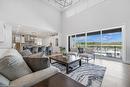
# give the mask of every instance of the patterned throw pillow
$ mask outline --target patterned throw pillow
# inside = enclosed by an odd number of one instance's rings
[[[22,57],[20,57],[12,55],[7,55],[9,56],[6,56],[1,59],[0,60],[0,73],[10,80],[11,80],[11,81],[23,76],[28,74],[32,73],[31,69],[29,68],[25,62]]]
[[[24,57],[25,62],[26,62],[33,72],[39,71],[40,70],[45,69],[49,67],[50,67],[50,62],[48,58],[49,57],[36,57],[38,58],[34,57],[35,58],[28,57]]]

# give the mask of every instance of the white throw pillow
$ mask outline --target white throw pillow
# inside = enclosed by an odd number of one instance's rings
[[[77,56],[79,54],[76,52],[68,52],[67,55],[73,55]]]
[[[32,73],[31,69],[29,68],[21,56],[15,55],[17,56],[13,55],[8,55],[6,56],[1,59],[0,60],[0,73],[10,80],[11,80],[11,81],[23,76],[28,74]]]

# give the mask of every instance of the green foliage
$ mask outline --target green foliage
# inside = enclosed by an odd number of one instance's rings
[[[63,53],[65,53],[66,49],[65,47],[58,47],[60,48],[60,52]]]
[[[118,42],[106,43],[102,43],[102,44],[99,42],[78,42],[80,43],[76,43],[76,47],[85,47],[85,45],[91,47],[95,47],[96,46],[101,47],[101,46],[105,48],[105,47],[110,48],[114,48],[115,47],[121,49],[122,47],[122,42]]]

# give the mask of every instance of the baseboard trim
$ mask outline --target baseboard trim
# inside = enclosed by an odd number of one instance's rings
[[[126,61],[122,63],[129,64],[130,66],[130,61]]]

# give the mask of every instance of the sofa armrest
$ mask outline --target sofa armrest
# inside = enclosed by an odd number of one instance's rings
[[[22,77],[10,82],[10,87],[29,87],[34,85],[39,82],[48,78],[54,75],[59,72],[61,71],[57,68],[53,66],[50,66],[49,68],[38,71],[27,75]]]

